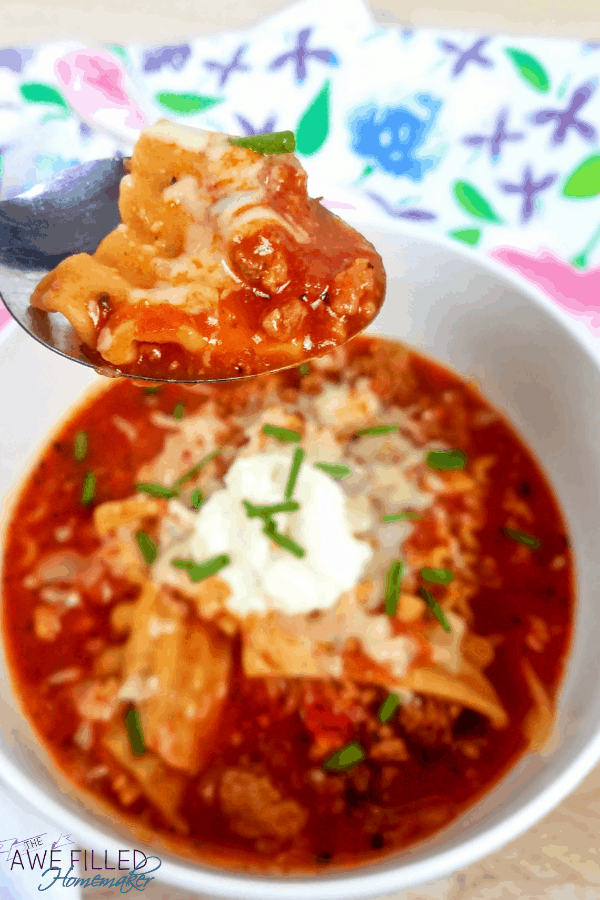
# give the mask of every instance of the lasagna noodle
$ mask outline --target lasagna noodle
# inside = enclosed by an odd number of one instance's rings
[[[164,597],[155,585],[146,580],[132,616],[131,632],[125,649],[124,666],[125,683],[141,682],[146,689],[138,701],[143,731],[147,745],[173,768],[192,774],[200,770],[210,746],[210,740],[218,727],[228,688],[231,659],[228,640],[223,636],[210,634],[204,627],[188,623],[180,606]]]

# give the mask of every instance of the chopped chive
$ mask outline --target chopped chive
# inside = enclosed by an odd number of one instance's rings
[[[150,496],[167,499],[175,497],[179,495],[179,491],[165,486],[158,483],[148,482],[143,483],[139,483],[135,485],[135,490],[139,492],[144,493]]]
[[[191,581],[195,583],[199,582],[217,573],[230,564],[231,560],[230,556],[226,554],[221,554],[199,563],[192,559],[174,559],[170,562],[173,567],[181,569],[187,572]]]
[[[381,518],[381,522],[385,523],[389,523],[407,520],[412,521],[418,521],[421,519],[421,515],[418,513],[409,510],[398,514],[391,514],[385,515]]]
[[[297,512],[300,508],[300,504],[295,501],[284,501],[280,503],[268,505],[257,505],[245,500],[243,502],[248,518],[264,518],[269,519],[274,515],[278,513],[290,513]]]
[[[533,550],[538,550],[541,546],[541,540],[524,532],[517,530],[508,528],[504,528],[503,533],[509,538],[516,542],[524,545]]]
[[[84,506],[90,505],[94,499],[96,491],[96,477],[95,472],[91,471],[86,474],[82,486],[81,501]]]
[[[172,414],[173,418],[179,420],[183,419],[185,412],[185,405],[181,402],[175,406]]]
[[[146,395],[152,395],[157,393],[161,390],[159,386],[154,386],[152,387],[148,387],[144,389],[145,396]]]
[[[304,363],[300,365],[298,369],[299,375],[303,377],[308,375],[310,373],[310,369],[308,363]]]
[[[323,767],[326,771],[335,772],[342,772],[347,771],[366,758],[366,753],[357,741],[353,741],[345,747],[335,753],[323,762]]]
[[[204,466],[205,466],[223,451],[223,448],[217,448],[211,453],[204,457],[197,463],[188,470],[175,481],[172,486],[175,491],[179,491],[183,484],[196,477]]]
[[[355,434],[357,437],[369,435],[373,435],[375,436],[388,434],[399,431],[399,425],[379,425],[357,430]]]
[[[75,461],[82,461],[86,457],[88,449],[88,440],[86,432],[80,432],[75,435],[73,450]]]
[[[400,703],[400,699],[398,695],[392,692],[388,696],[384,701],[379,709],[378,716],[379,720],[384,723],[389,721],[392,717]]]
[[[443,585],[447,585],[453,582],[455,578],[453,572],[448,569],[442,568],[435,568],[425,567],[420,570],[421,577],[426,581]]]
[[[189,504],[191,509],[198,510],[202,506],[206,499],[204,493],[201,489],[195,489],[190,498]]]
[[[263,533],[270,538],[273,542],[293,555],[300,559],[305,557],[306,553],[305,549],[301,547],[298,543],[289,537],[278,532],[272,520],[269,520],[262,529]]]
[[[448,471],[461,470],[465,468],[467,459],[466,454],[460,450],[455,449],[445,451],[439,450],[432,450],[427,454],[426,463],[429,468],[438,471]]]
[[[146,752],[145,742],[139,712],[136,707],[130,707],[125,715],[125,722],[131,750],[133,755],[137,757],[143,756]]]
[[[295,134],[291,131],[284,131],[265,134],[253,135],[246,137],[229,137],[229,144],[252,150],[262,155],[268,155],[286,153],[293,153],[296,148]]]
[[[403,573],[403,563],[396,559],[390,566],[388,570],[387,577],[386,595],[385,604],[385,611],[387,615],[394,616],[398,605]]]
[[[291,442],[296,443],[300,442],[302,438],[300,434],[296,431],[282,427],[275,426],[270,424],[265,424],[262,429],[263,433],[276,439],[281,442]]]
[[[429,590],[421,588],[419,592],[422,598],[445,632],[449,634],[452,634],[452,629],[444,612]]]
[[[348,466],[341,464],[318,463],[318,462],[313,465],[320,470],[334,478],[339,479],[345,478],[350,475],[352,470]]]
[[[149,535],[143,530],[138,530],[136,533],[136,540],[141,553],[146,563],[150,566],[155,560],[158,553],[158,549],[157,545]]]
[[[289,473],[284,492],[284,498],[287,500],[291,500],[295,489],[300,468],[305,458],[306,454],[302,448],[295,448]]]

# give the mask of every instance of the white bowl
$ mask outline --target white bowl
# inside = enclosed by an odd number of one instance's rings
[[[478,805],[426,843],[381,864],[340,875],[300,879],[251,877],[185,863],[163,852],[159,879],[178,889],[239,900],[349,900],[374,896],[432,881],[469,864],[518,836],[560,802],[600,759],[600,681],[597,677],[596,590],[600,584],[600,367],[585,327],[571,320],[543,296],[503,270],[450,243],[429,241],[417,229],[387,230],[363,225],[362,229],[382,253],[389,278],[388,298],[373,332],[407,340],[468,376],[475,375],[488,398],[502,408],[541,460],[566,516],[574,548],[578,586],[577,616],[571,656],[562,692],[554,739],[544,754],[528,756]],[[3,345],[0,366],[0,459],[0,503],[4,502],[36,454],[48,431],[96,377],[87,370],[54,355],[15,328]],[[52,770],[15,705],[0,662],[0,724],[0,776],[84,847],[106,850],[113,856],[128,843],[110,820],[91,813],[71,794],[64,793],[51,774]]]

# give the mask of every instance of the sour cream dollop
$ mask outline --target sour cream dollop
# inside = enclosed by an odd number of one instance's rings
[[[279,513],[274,517],[278,530],[289,535],[307,552],[301,560],[278,546],[262,533],[263,520],[248,518],[243,499],[260,506],[282,502],[292,459],[291,454],[274,453],[236,459],[225,478],[225,488],[212,495],[199,511],[190,545],[192,556],[199,562],[218,554],[227,553],[232,562],[218,574],[230,585],[232,593],[227,602],[229,610],[242,618],[252,613],[264,614],[271,609],[289,616],[333,608],[341,595],[355,586],[371,560],[373,553],[371,545],[353,536],[344,491],[335,480],[305,460],[300,469],[293,497],[300,505],[299,511],[291,514]]]

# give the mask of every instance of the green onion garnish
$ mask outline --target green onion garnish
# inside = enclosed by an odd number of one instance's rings
[[[314,463],[314,467],[320,470],[334,478],[339,479],[345,478],[350,475],[352,470],[348,466],[341,464],[318,463],[318,462]]]
[[[136,540],[141,553],[146,563],[150,566],[155,560],[158,553],[158,549],[157,545],[147,533],[143,530],[138,530],[136,533]]]
[[[198,510],[202,506],[206,499],[204,493],[201,489],[195,489],[190,498],[189,504],[191,509]]]
[[[297,447],[294,452],[290,469],[284,492],[284,498],[287,500],[291,500],[295,489],[300,468],[305,458],[306,454],[302,448]]]
[[[454,581],[455,577],[452,571],[442,568],[435,568],[425,567],[420,570],[421,577],[426,581],[443,585],[447,585]]]
[[[381,522],[385,523],[389,523],[407,520],[412,521],[418,521],[422,518],[420,514],[409,510],[398,514],[391,514],[385,515],[381,518]]]
[[[296,431],[282,427],[275,426],[270,424],[265,424],[262,429],[263,433],[276,439],[281,442],[290,442],[297,443],[301,441],[301,435]]]
[[[441,607],[430,592],[426,588],[421,588],[419,592],[426,604],[446,633],[450,634],[452,633],[452,629]]]
[[[379,720],[384,723],[389,721],[392,717],[400,703],[400,699],[398,695],[394,693],[390,693],[381,706],[378,713]]]
[[[429,468],[438,471],[448,471],[461,470],[465,468],[467,459],[466,454],[460,450],[456,449],[446,451],[432,450],[427,454],[426,463]]]
[[[400,592],[403,573],[403,563],[396,559],[390,566],[388,570],[387,577],[386,595],[385,604],[385,611],[387,615],[391,616],[395,615],[399,599]]]
[[[158,483],[146,482],[148,483],[139,483],[135,485],[135,489],[139,492],[144,493],[150,496],[161,498],[168,499],[178,496],[179,491],[167,487]]]
[[[310,369],[308,363],[304,363],[300,365],[298,369],[299,375],[303,377],[308,375],[310,373]]]
[[[177,479],[173,484],[173,489],[178,492],[182,485],[196,477],[204,466],[205,466],[223,451],[223,448],[218,448],[203,458]]]
[[[81,461],[86,458],[88,447],[88,440],[86,432],[80,432],[75,435],[73,451],[75,460],[77,461]]]
[[[140,718],[139,711],[134,707],[130,707],[125,715],[125,723],[131,750],[133,755],[137,757],[143,756],[146,752],[145,743]]]
[[[262,155],[268,155],[286,153],[293,153],[296,148],[295,134],[291,131],[283,131],[266,134],[253,135],[246,137],[229,137],[229,144],[252,150]]]
[[[257,505],[245,500],[243,502],[248,518],[258,518],[269,519],[274,515],[278,513],[290,513],[297,512],[300,508],[300,504],[295,501],[284,501],[280,503],[268,505]]]
[[[170,562],[172,566],[186,571],[191,581],[196,583],[216,574],[230,564],[231,560],[230,556],[226,554],[221,554],[199,563],[192,559],[174,559]]]
[[[86,474],[82,486],[81,501],[84,506],[90,505],[94,499],[96,491],[96,474],[92,471]]]
[[[173,418],[180,420],[183,419],[185,412],[185,405],[181,402],[175,406],[172,414]]]
[[[276,544],[289,552],[296,557],[300,559],[305,557],[306,551],[299,544],[289,537],[278,532],[275,526],[275,523],[270,520],[265,525],[262,530],[264,534],[272,540]]]
[[[148,387],[144,389],[145,396],[146,395],[151,395],[155,394],[159,392],[160,388],[159,386],[155,386],[151,387]]]
[[[399,431],[399,425],[379,425],[357,430],[355,434],[357,437],[369,435],[384,435]]]
[[[538,550],[541,546],[541,540],[533,536],[518,530],[508,528],[504,528],[503,533],[512,540],[528,547],[533,550]]]
[[[323,762],[323,767],[326,771],[337,772],[347,771],[366,758],[366,753],[356,740],[335,753]]]

